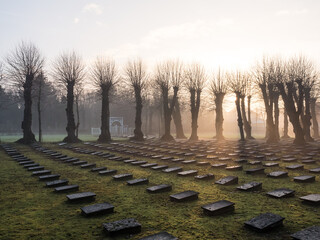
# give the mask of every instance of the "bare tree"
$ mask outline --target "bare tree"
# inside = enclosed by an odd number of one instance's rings
[[[72,143],[73,142],[79,142],[80,140],[76,137],[75,133],[76,129],[74,114],[73,110],[74,102],[74,90],[75,86],[79,84],[83,81],[85,74],[85,68],[83,64],[80,56],[74,52],[68,53],[64,53],[60,55],[57,59],[54,64],[54,68],[53,75],[57,82],[60,86],[60,88],[64,93],[66,90],[67,100],[67,106],[66,110],[67,120],[67,125],[66,129],[67,133],[67,137],[63,141]]]
[[[7,74],[12,84],[19,88],[23,88],[24,107],[24,115],[23,120],[21,126],[23,130],[23,138],[18,140],[18,142],[28,144],[36,141],[36,140],[31,128],[32,124],[32,88],[35,77],[39,74],[43,67],[44,59],[41,55],[37,47],[32,43],[21,42],[6,58],[7,66]]]
[[[139,59],[137,60],[129,61],[127,64],[125,69],[126,79],[132,88],[134,92],[136,105],[136,109],[135,124],[134,135],[132,139],[133,140],[142,141],[144,140],[142,130],[141,128],[142,124],[141,116],[142,112],[143,105],[142,102],[142,91],[146,89],[147,83],[147,76],[146,72],[145,67],[142,62],[143,61]]]
[[[249,139],[253,139],[252,135],[251,118],[251,96],[252,98],[251,88],[252,84],[251,83],[251,76],[247,73],[243,73],[242,75],[242,79],[241,84],[243,85],[242,89],[243,89],[240,99],[241,97],[241,108],[242,118],[244,126],[244,129],[246,134],[246,138]],[[245,99],[247,99],[248,109],[248,111],[246,111],[246,108]]]
[[[75,99],[76,115],[76,126],[75,135],[78,139],[79,135],[80,119],[80,110],[79,106],[82,99],[84,95],[84,88],[82,82],[78,83],[80,84],[75,85],[74,94]]]
[[[162,95],[163,110],[164,116],[165,130],[164,134],[161,138],[161,140],[166,141],[170,141],[174,140],[171,134],[171,125],[172,113],[176,103],[179,89],[183,81],[183,66],[181,62],[177,61],[168,61],[158,65],[156,69],[155,77],[155,81],[157,86],[160,90]],[[173,95],[169,104],[169,92],[172,86],[173,90]]]
[[[213,96],[214,100],[216,116],[215,124],[216,132],[216,138],[218,141],[224,139],[223,132],[223,120],[224,122],[223,113],[223,101],[227,91],[226,75],[222,73],[221,74],[220,68],[217,73],[213,75],[213,77],[210,86],[210,94]]]
[[[315,138],[319,138],[319,127],[317,119],[316,104],[317,101],[319,96],[319,81],[318,79],[316,85],[311,92],[310,104],[310,108],[312,119],[313,137]]]
[[[176,138],[181,139],[186,139],[186,137],[184,133],[182,122],[181,111],[181,99],[179,98],[177,98],[172,114],[176,130]]]
[[[37,89],[36,98],[37,96],[37,103],[38,121],[38,132],[39,138],[38,136],[39,142],[42,142],[42,114],[41,116],[42,109],[41,102],[42,104],[43,92],[43,87],[45,79],[45,77],[43,71],[41,71],[37,76],[35,79],[35,85]]]
[[[111,141],[110,126],[109,127],[110,113],[109,105],[110,103],[110,92],[113,88],[119,81],[118,72],[114,60],[109,59],[102,57],[98,57],[95,62],[91,70],[91,74],[92,82],[93,86],[98,90],[101,98],[102,103],[101,114],[101,133],[98,139],[99,142],[106,142]]]
[[[198,140],[197,130],[198,128],[198,117],[200,108],[201,94],[206,82],[207,78],[205,71],[205,69],[199,64],[195,64],[190,65],[186,70],[185,72],[185,76],[186,82],[185,80],[186,87],[188,90],[190,94],[190,98],[191,120],[191,126],[192,130],[191,135],[189,139],[192,140]]]

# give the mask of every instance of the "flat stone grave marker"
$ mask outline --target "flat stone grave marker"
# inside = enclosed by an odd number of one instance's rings
[[[307,164],[313,164],[317,162],[314,160],[302,160],[302,163]]]
[[[186,160],[183,158],[178,158],[176,159],[172,159],[172,162],[181,162]]]
[[[113,169],[108,169],[110,170],[105,170],[99,171],[99,175],[111,175],[117,173],[117,170]]]
[[[148,184],[149,182],[149,180],[145,178],[140,178],[142,179],[135,179],[127,181],[127,185],[131,186],[136,185]]]
[[[226,170],[231,171],[236,171],[241,170],[244,168],[240,165],[235,165],[233,166],[229,166],[225,168]]]
[[[226,185],[230,185],[239,183],[238,182],[238,177],[236,176],[226,176],[228,177],[224,177],[215,182],[215,184]]]
[[[81,192],[83,193],[78,193],[67,195],[66,196],[68,200],[68,202],[72,203],[75,202],[86,201],[90,201],[94,200],[94,199],[96,195],[95,193],[91,192]]]
[[[309,194],[311,195],[307,195],[299,198],[304,201],[302,202],[304,203],[312,204],[315,205],[320,205],[320,194]]]
[[[268,158],[267,161],[279,161],[280,159],[280,157],[270,157],[272,158]]]
[[[207,180],[214,179],[214,175],[210,173],[209,174],[201,175],[199,175],[195,176],[195,179],[200,180]]]
[[[162,155],[155,155],[150,158],[154,159],[159,159],[165,157]]]
[[[301,157],[301,160],[312,160],[313,158],[313,156],[305,156]]]
[[[217,159],[219,161],[229,161],[232,159],[229,157],[222,157]]]
[[[282,158],[294,158],[294,156],[292,155],[283,155]]]
[[[77,191],[79,190],[79,186],[77,185],[66,185],[64,186],[60,186],[55,188],[55,192],[57,193],[61,193],[68,192]]]
[[[249,162],[248,163],[248,164],[253,165],[259,165],[263,163],[260,161],[251,161]]]
[[[285,162],[296,162],[297,160],[297,158],[292,157],[290,158],[283,158],[282,161]]]
[[[234,211],[234,207],[235,203],[226,200],[222,200],[213,203],[207,204],[201,207],[206,215],[213,216],[219,215],[225,213]]]
[[[210,163],[205,161],[201,161],[203,162],[197,162],[197,165],[200,166],[205,166],[210,165]]]
[[[39,181],[46,181],[53,180],[57,180],[61,177],[60,176],[59,174],[48,174],[50,175],[45,175],[39,176]]]
[[[57,187],[67,185],[69,181],[66,179],[62,179],[64,180],[55,180],[47,182],[46,181],[46,185],[44,186],[49,187]]]
[[[169,157],[163,157],[160,159],[165,161],[174,159],[174,157],[173,157],[167,156]]]
[[[274,167],[279,166],[279,163],[271,162],[272,163],[266,163],[262,165],[265,167]]]
[[[109,157],[108,159],[114,161],[125,160],[127,159],[124,159],[120,156],[111,156],[113,157]]]
[[[128,173],[124,174],[122,174],[114,175],[113,178],[115,180],[128,180],[133,178],[133,175]]]
[[[142,165],[148,163],[147,161],[134,161],[136,162],[131,162],[132,165]]]
[[[242,185],[237,187],[238,190],[245,191],[250,191],[261,190],[262,188],[262,183],[258,182],[253,182],[255,181],[247,183],[246,183]]]
[[[32,164],[35,162],[30,160],[29,161],[25,161],[19,162],[19,165],[25,165]]]
[[[304,169],[304,165],[298,164],[294,164],[296,165],[291,165],[286,167],[286,169],[293,170],[300,170]]]
[[[254,158],[258,160],[264,160],[265,159],[265,155],[255,155]]]
[[[240,163],[241,164],[242,163],[246,163],[249,161],[246,159],[238,159],[233,162]]]
[[[140,167],[145,168],[149,168],[159,165],[156,163],[146,163],[148,164],[144,164],[140,165]]]
[[[190,190],[182,192],[176,194],[170,195],[170,200],[176,202],[181,202],[194,200],[198,199],[198,194],[200,193],[193,191]]]
[[[227,167],[227,164],[223,163],[218,163],[220,164],[211,164],[211,167],[214,168],[223,168]]]
[[[172,186],[167,184],[161,184],[159,185],[153,186],[146,189],[148,191],[146,192],[152,193],[156,193],[167,192],[172,190]]]
[[[314,168],[309,170],[309,172],[314,173],[320,173],[320,167],[316,168]]]
[[[96,167],[96,164],[94,163],[86,163],[88,164],[84,164],[79,167],[86,169],[84,168],[89,168]]]
[[[218,158],[218,156],[214,156],[210,155],[211,156],[207,156],[207,159],[212,160],[214,160]]]
[[[79,165],[87,164],[87,161],[77,161],[75,162],[74,162],[71,164],[76,166]]]
[[[159,165],[157,166],[151,167],[151,169],[156,170],[162,170],[168,168],[168,165]]]
[[[31,171],[37,171],[44,170],[44,166],[37,166],[35,167],[30,167],[26,170]]]
[[[267,192],[267,195],[272,197],[277,198],[289,197],[294,196],[295,191],[290,189],[284,188],[279,188],[281,189],[272,190],[274,191]]]
[[[194,156],[196,154],[192,153],[186,153],[183,155],[187,157],[190,156]]]
[[[14,159],[16,162],[20,162],[31,161],[28,157],[24,157],[20,158]]]
[[[302,176],[298,176],[293,178],[295,182],[304,183],[310,183],[315,182],[315,176],[304,175]]]
[[[100,203],[92,205],[81,207],[82,215],[89,217],[90,216],[94,216],[106,214],[113,213],[114,211],[114,206],[111,204],[106,202],[104,203]]]
[[[77,158],[74,158],[64,161],[64,163],[70,163],[77,162],[80,160]]]
[[[41,171],[36,171],[32,172],[32,176],[36,176],[47,175],[51,173],[51,170],[39,170]]]
[[[248,174],[263,174],[265,169],[266,168],[255,168],[253,169],[247,169],[246,172]]]
[[[128,159],[123,161],[125,163],[137,162],[136,161],[138,160],[134,159]]]
[[[141,224],[134,219],[132,218],[127,218],[129,219],[124,219],[113,222],[105,223],[103,223],[103,227],[106,234],[112,237],[122,234],[133,234],[140,233],[141,231]]]
[[[179,172],[178,173],[177,175],[182,177],[189,176],[194,176],[198,174],[198,171],[196,170],[189,170],[185,171]]]
[[[283,225],[283,220],[286,218],[284,218],[279,215],[271,213],[263,213],[265,214],[261,214],[256,217],[251,219],[251,220],[245,222],[245,226],[259,232],[266,232],[271,230],[275,228]]]
[[[170,234],[166,232],[160,232],[155,234],[154,234],[144,237],[138,240],[177,240],[179,239]]]
[[[38,163],[34,163],[32,164],[28,164],[24,165],[24,168],[35,167],[40,165]]]
[[[107,167],[97,167],[93,168],[89,171],[93,172],[97,172],[102,171],[107,169]]]
[[[312,226],[310,227],[309,227],[293,234],[290,236],[294,239],[299,240],[319,240],[320,238],[320,226]]]
[[[162,172],[169,173],[182,171],[182,168],[180,167],[169,167],[171,168],[167,168],[163,170],[162,171]]]
[[[74,157],[66,157],[59,159],[62,161],[66,161],[72,159]]]
[[[190,164],[197,163],[197,160],[186,160],[184,161],[180,162],[183,164]]]
[[[279,178],[288,177],[288,172],[280,171],[276,171],[272,172],[268,174],[267,173],[267,177],[275,178]]]

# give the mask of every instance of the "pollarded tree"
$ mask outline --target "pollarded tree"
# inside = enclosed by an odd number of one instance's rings
[[[165,131],[163,137],[162,135],[161,140],[166,141],[173,141],[174,139],[171,134],[171,125],[172,113],[176,103],[179,89],[183,81],[183,66],[181,62],[177,61],[168,61],[157,65],[155,77],[155,82],[157,86],[161,91],[163,107]],[[173,90],[173,95],[169,104],[169,92],[172,86]]]
[[[126,79],[127,83],[131,86],[134,92],[136,105],[135,125],[134,134],[132,140],[143,141],[144,139],[141,127],[142,126],[142,122],[141,117],[143,105],[142,100],[142,94],[143,90],[145,90],[147,86],[147,76],[146,72],[145,67],[143,64],[142,60],[138,59],[139,60],[133,60],[128,62],[125,68]]]
[[[179,139],[186,139],[186,137],[184,133],[182,122],[181,109],[181,99],[179,98],[177,98],[172,114],[172,115],[174,122],[176,130],[176,138]]]
[[[246,138],[249,139],[253,139],[252,135],[251,118],[251,99],[252,95],[251,90],[252,83],[251,82],[251,76],[247,73],[243,73],[242,76],[242,80],[241,84],[243,84],[242,90],[243,89],[241,97],[241,110],[244,127],[245,132],[246,134]],[[247,99],[248,109],[248,111],[246,111],[246,108],[245,99]]]
[[[221,73],[220,68],[217,73],[213,75],[212,80],[210,86],[210,94],[213,96],[214,100],[216,116],[215,126],[216,130],[216,136],[217,140],[222,140],[224,139],[223,132],[223,120],[224,122],[223,113],[223,101],[227,91],[226,74]]]
[[[319,97],[319,83],[318,80],[316,85],[311,92],[310,104],[310,108],[312,119],[313,137],[315,138],[319,138],[319,127],[317,119],[316,104],[317,101]]]
[[[18,142],[28,144],[36,141],[36,140],[31,128],[32,124],[32,89],[35,77],[39,74],[43,67],[44,59],[41,55],[39,49],[32,43],[21,42],[11,53],[6,59],[7,65],[7,73],[8,77],[13,84],[20,89],[23,88],[24,107],[24,115],[22,123],[23,134],[23,138],[18,140]]]
[[[91,70],[91,74],[92,82],[93,86],[99,91],[102,103],[101,116],[101,133],[98,139],[99,142],[106,142],[111,141],[111,136],[109,128],[110,111],[109,107],[110,101],[110,93],[119,80],[118,72],[115,64],[114,60],[108,59],[102,57],[98,57],[95,62]]]
[[[63,141],[71,143],[77,142],[81,141],[75,135],[76,128],[73,108],[74,104],[74,90],[76,85],[80,84],[83,80],[85,76],[85,67],[80,56],[74,52],[64,53],[59,56],[54,63],[53,77],[55,78],[60,88],[59,88],[64,94],[66,91],[67,105],[66,111],[67,119],[67,125],[66,129],[67,133],[67,137]]]
[[[196,64],[192,64],[186,69],[185,74],[185,84],[190,94],[190,99],[191,121],[191,127],[192,131],[189,140],[198,140],[197,130],[198,128],[198,117],[200,108],[201,94],[205,85],[207,78],[204,67],[199,64],[194,63]]]

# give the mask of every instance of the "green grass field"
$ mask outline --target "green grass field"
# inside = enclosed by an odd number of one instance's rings
[[[313,193],[319,193],[320,184],[318,175],[315,183],[302,184],[293,182],[292,177],[304,174],[308,171],[289,171],[289,178],[281,179],[270,179],[263,175],[257,176],[248,175],[243,171],[230,172],[223,169],[213,169],[209,167],[169,163],[169,165],[182,166],[184,170],[193,169],[199,170],[199,174],[211,173],[215,174],[215,180],[203,181],[196,181],[191,177],[178,177],[176,173],[168,174],[123,163],[109,160],[96,156],[75,153],[64,149],[53,143],[47,143],[42,146],[94,163],[98,166],[106,166],[110,169],[117,169],[119,173],[132,173],[135,178],[149,178],[149,185],[127,186],[125,182],[114,181],[111,176],[102,176],[74,166],[57,162],[32,149],[28,146],[20,145],[14,145],[20,152],[46,168],[61,175],[61,179],[69,179],[69,184],[79,184],[80,191],[94,191],[97,195],[95,203],[108,202],[115,206],[115,213],[98,217],[86,218],[80,215],[80,207],[88,204],[72,204],[66,203],[66,194],[54,194],[52,189],[45,188],[43,183],[10,158],[4,151],[0,149],[0,206],[1,210],[0,225],[0,239],[110,239],[103,232],[102,223],[114,221],[125,218],[136,218],[142,225],[142,233],[128,237],[136,239],[165,230],[180,239],[258,239],[291,239],[289,235],[311,225],[319,225],[320,219],[319,208],[302,204],[298,197]],[[284,226],[270,233],[256,233],[244,227],[244,222],[264,212],[272,212],[285,217]],[[251,181],[258,181],[263,183],[263,190],[256,192],[240,192],[235,189],[237,185],[227,186],[215,185],[214,181],[226,175],[235,175],[239,177],[239,185]],[[223,199],[235,202],[235,212],[213,217],[205,216],[200,206]],[[186,190],[199,191],[199,200],[185,203],[174,203],[169,200],[169,195]],[[289,188],[296,191],[295,197],[284,199],[274,199],[266,196],[266,192],[281,187]],[[146,187],[163,183],[172,184],[173,189],[170,193],[150,194],[146,192]],[[168,164],[168,162],[143,158],[138,158],[153,162]],[[265,169],[267,173],[279,169],[279,167]],[[306,168],[316,168],[319,164],[312,164]],[[86,145],[78,144],[82,147],[91,148]],[[122,236],[114,239],[127,239]],[[252,167],[245,164],[244,169]],[[281,163],[282,168],[288,164]]]

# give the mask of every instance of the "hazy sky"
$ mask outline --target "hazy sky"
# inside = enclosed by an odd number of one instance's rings
[[[279,54],[286,56],[303,53],[320,63],[320,1],[314,0],[187,0],[109,0],[102,1],[67,0],[0,0],[0,58],[4,57],[18,43],[22,40],[33,41],[47,58],[47,67],[57,55],[64,51],[73,49],[79,52],[88,63],[98,55],[105,55],[114,57],[119,64],[126,62],[128,58],[139,56],[151,65],[160,60],[170,58],[179,58],[188,61],[200,61],[209,69],[214,69],[220,66],[224,68],[247,67],[254,63],[264,55]]]

